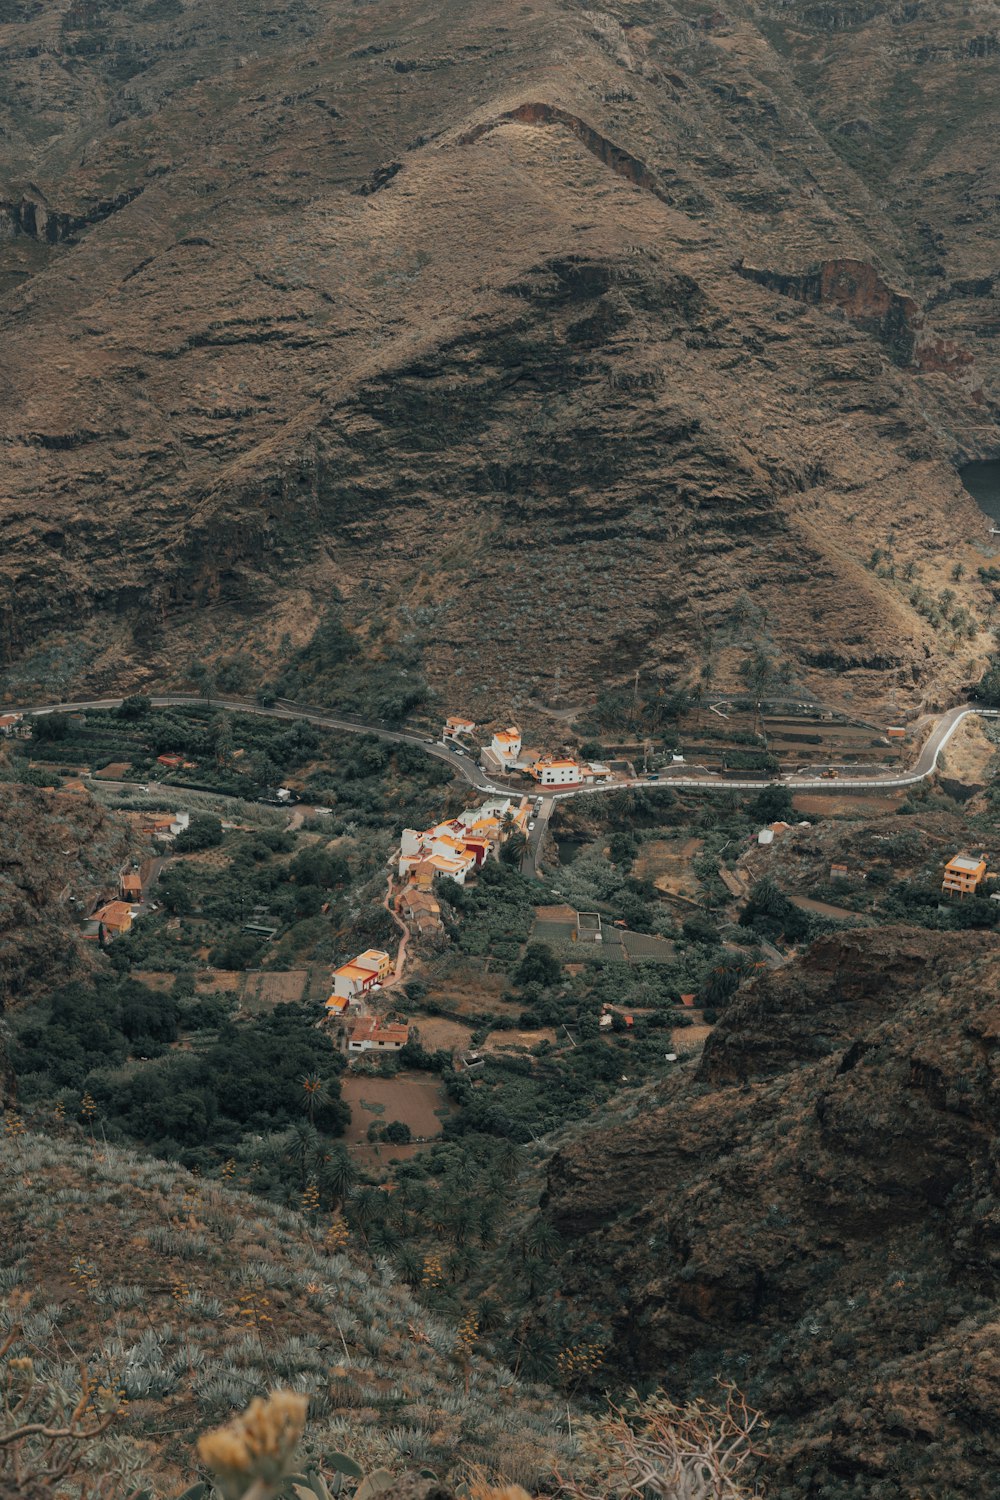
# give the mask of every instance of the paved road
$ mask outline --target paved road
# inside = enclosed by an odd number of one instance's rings
[[[1000,711],[962,704],[939,716],[911,772],[864,777],[850,776],[848,767],[834,778],[816,778],[795,773],[766,780],[734,781],[717,776],[691,777],[669,769],[653,781],[641,777],[632,781],[564,789],[551,795],[552,804],[568,797],[600,794],[630,786],[668,786],[701,790],[759,790],[772,786],[786,786],[795,790],[895,790],[915,785],[936,772],[940,755],[960,723],[971,714],[998,719]],[[187,694],[169,694],[149,698],[154,707],[202,705],[288,720],[300,720],[343,732],[372,734],[387,741],[411,743],[448,764],[479,792],[502,795],[512,794],[509,788],[496,785],[471,757],[411,731],[392,729],[360,718],[297,705],[286,699],[266,708],[252,700],[214,696],[208,706],[204,697]],[[123,700],[119,697],[63,703],[37,705],[14,711],[36,716],[54,712],[117,708]],[[532,869],[552,806],[547,807],[536,822],[529,848]]]

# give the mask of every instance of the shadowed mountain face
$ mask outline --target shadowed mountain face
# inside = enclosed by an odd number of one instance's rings
[[[774,1421],[768,1493],[781,1496],[977,1496],[996,1485],[1000,1366],[995,1349],[998,1320],[996,943],[993,936],[886,928],[823,938],[792,965],[749,986],[706,1045],[699,1070],[633,1097],[606,1122],[564,1143],[549,1165],[547,1208],[562,1237],[561,1304],[608,1329],[612,1367],[639,1380],[668,1382],[673,1390],[710,1390],[714,1375],[735,1372]]]
[[[614,3],[601,10],[555,0],[272,4],[0,0],[0,571],[0,652],[17,690],[54,681],[98,686],[182,677],[192,657],[233,654],[272,670],[335,612],[372,663],[404,654],[445,698],[485,714],[530,689],[567,691],[643,668],[683,673],[722,631],[741,588],[760,604],[776,648],[806,684],[939,700],[976,674],[988,637],[956,640],[915,610],[902,574],[910,562],[932,593],[966,557],[958,598],[981,617],[990,599],[975,575],[985,523],[956,480],[955,459],[997,451],[996,159],[995,27],[965,6]],[[888,544],[892,568],[865,567]]]

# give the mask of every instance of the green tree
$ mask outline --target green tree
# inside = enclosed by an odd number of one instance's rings
[[[527,945],[524,956],[515,970],[513,977],[515,983],[520,986],[531,983],[537,983],[546,987],[555,983],[560,979],[561,966],[548,944],[541,942],[532,942]]]
[[[217,816],[206,814],[198,814],[191,818],[188,828],[182,831],[175,839],[174,848],[177,853],[195,852],[221,844],[223,840],[223,831],[221,821]]]

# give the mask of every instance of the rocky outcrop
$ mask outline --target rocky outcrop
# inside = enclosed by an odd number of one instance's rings
[[[906,366],[913,361],[919,317],[917,303],[913,298],[893,290],[870,264],[852,259],[834,259],[824,261],[804,272],[788,273],[737,263],[738,274],[781,294],[826,310],[835,309],[858,327],[872,334],[883,346],[896,364]]]
[[[116,895],[118,872],[131,846],[127,824],[109,814],[85,794],[56,792],[5,782],[0,784],[0,1016],[46,984],[65,980],[92,961],[79,937],[78,915],[91,910],[99,895]]]
[[[1000,1411],[1000,1364],[991,1343],[1000,1308],[1000,1236],[996,1208],[1000,1116],[993,1079],[1000,1056],[1000,1021],[995,1000],[1000,964],[993,934],[947,935],[901,928],[851,932],[824,939],[794,964],[755,982],[717,1028],[693,1077],[643,1095],[625,1109],[628,1119],[581,1133],[551,1161],[547,1209],[566,1244],[560,1291],[585,1319],[602,1321],[617,1358],[638,1377],[698,1392],[717,1374],[744,1379],[773,1421],[776,1479],[794,1494],[873,1495],[883,1483],[916,1500],[942,1487],[971,1499],[1000,1468],[1000,1448],[992,1437]],[[959,1396],[958,1366],[977,1371],[968,1402]]]

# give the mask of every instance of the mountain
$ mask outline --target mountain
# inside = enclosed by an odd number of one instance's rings
[[[0,648],[8,693],[187,680],[193,659],[279,680],[304,649],[329,657],[331,638],[365,670],[394,667],[482,717],[532,693],[573,698],[595,681],[690,673],[694,653],[713,661],[717,682],[735,681],[742,650],[729,631],[737,592],[753,599],[765,642],[797,681],[873,702],[893,683],[908,702],[944,700],[979,674],[990,642],[981,625],[993,598],[976,575],[985,522],[955,476],[959,459],[996,453],[996,28],[989,13],[951,0],[932,6],[834,0],[782,3],[531,0],[511,11],[480,0],[221,0],[3,1],[0,5],[0,432],[6,477],[0,504]],[[933,602],[944,586],[977,618],[953,626]]]
[[[674,1392],[710,1390],[715,1375],[737,1378],[773,1421],[770,1495],[978,1496],[1000,1477],[1000,1363],[996,1357],[1000,1264],[996,1209],[998,965],[995,937],[887,928],[847,932],[819,940],[794,964],[751,983],[729,1010],[684,1078],[652,1086],[562,1146],[550,1162],[546,1209],[564,1244],[557,1296],[584,1320],[600,1319],[608,1332],[608,1364],[638,1382],[668,1379]]]

